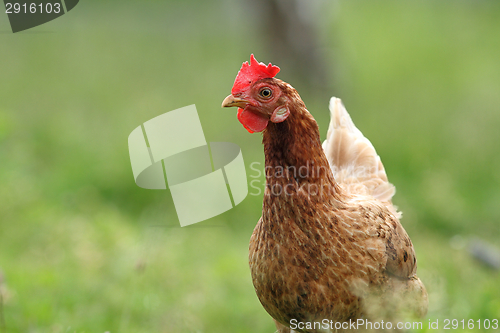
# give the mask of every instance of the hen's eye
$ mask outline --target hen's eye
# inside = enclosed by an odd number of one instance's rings
[[[272,95],[272,90],[268,88],[263,88],[259,93],[261,97],[266,98],[270,98]]]

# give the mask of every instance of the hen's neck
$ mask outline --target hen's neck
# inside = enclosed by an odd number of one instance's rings
[[[283,202],[297,203],[296,200],[301,200],[306,205],[312,202],[330,202],[339,200],[339,188],[335,181],[330,167],[323,150],[320,139],[318,125],[296,92],[294,91],[291,96],[290,111],[289,117],[281,123],[269,123],[263,135],[263,140],[265,155],[266,187],[264,206],[269,206],[276,200]]]

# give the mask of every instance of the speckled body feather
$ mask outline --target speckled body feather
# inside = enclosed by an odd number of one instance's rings
[[[338,98],[331,101],[332,120],[326,140],[322,148],[317,124],[294,89],[279,79],[270,79],[283,90],[289,101],[290,115],[287,120],[279,123],[269,123],[263,134],[266,164],[266,184],[262,215],[251,237],[249,259],[253,283],[259,299],[266,310],[275,320],[279,332],[329,332],[334,330],[320,328],[290,330],[291,319],[300,322],[320,322],[325,319],[340,322],[362,318],[389,318],[402,305],[396,301],[403,298],[408,309],[418,315],[424,315],[427,307],[427,294],[423,285],[416,275],[416,259],[412,243],[399,221],[399,214],[390,201],[396,190],[388,181],[382,164],[372,145],[355,126]]]

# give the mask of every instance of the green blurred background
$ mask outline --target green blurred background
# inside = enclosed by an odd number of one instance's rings
[[[239,67],[254,52],[258,60],[281,66],[280,77],[296,87],[318,122],[324,139],[329,120],[328,99],[333,95],[342,98],[359,129],[374,143],[398,192],[394,200],[404,214],[402,222],[414,242],[419,262],[419,275],[429,290],[430,305],[423,332],[430,321],[449,319],[500,319],[500,274],[472,257],[468,251],[471,240],[500,247],[500,3],[496,1],[350,1],[320,2],[316,9],[317,51],[323,56],[325,82],[307,74],[308,64],[297,69],[285,56],[273,53],[267,41],[272,32],[264,28],[262,8],[246,1],[190,1],[83,1],[65,16],[33,29],[12,35],[6,14],[0,15],[0,332],[274,332],[274,325],[254,294],[247,262],[248,240],[261,213],[262,195],[249,195],[239,206],[221,215],[190,227],[180,228],[169,191],[144,190],[135,185],[128,155],[127,136],[135,127],[159,114],[196,103],[207,141],[231,141],[241,146],[249,175],[256,175],[249,167],[252,162],[264,162],[260,134],[249,134],[236,119],[236,110],[221,110],[220,103],[229,93]]]

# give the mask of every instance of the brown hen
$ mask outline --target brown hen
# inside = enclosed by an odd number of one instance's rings
[[[352,322],[395,320],[401,312],[424,316],[427,310],[427,294],[424,286],[416,275],[417,262],[412,243],[399,221],[400,215],[390,201],[396,190],[388,181],[384,168],[373,146],[355,126],[339,99],[332,98],[330,102],[331,120],[326,141],[321,145],[318,126],[293,86],[273,77],[280,71],[278,67],[257,62],[252,54],[250,64],[244,63],[235,81],[231,94],[223,102],[223,107],[238,106],[238,119],[249,132],[263,132],[266,181],[262,215],[251,237],[249,259],[253,283],[258,297],[264,308],[274,319],[278,332],[327,332],[370,329],[370,326],[353,326]]]

